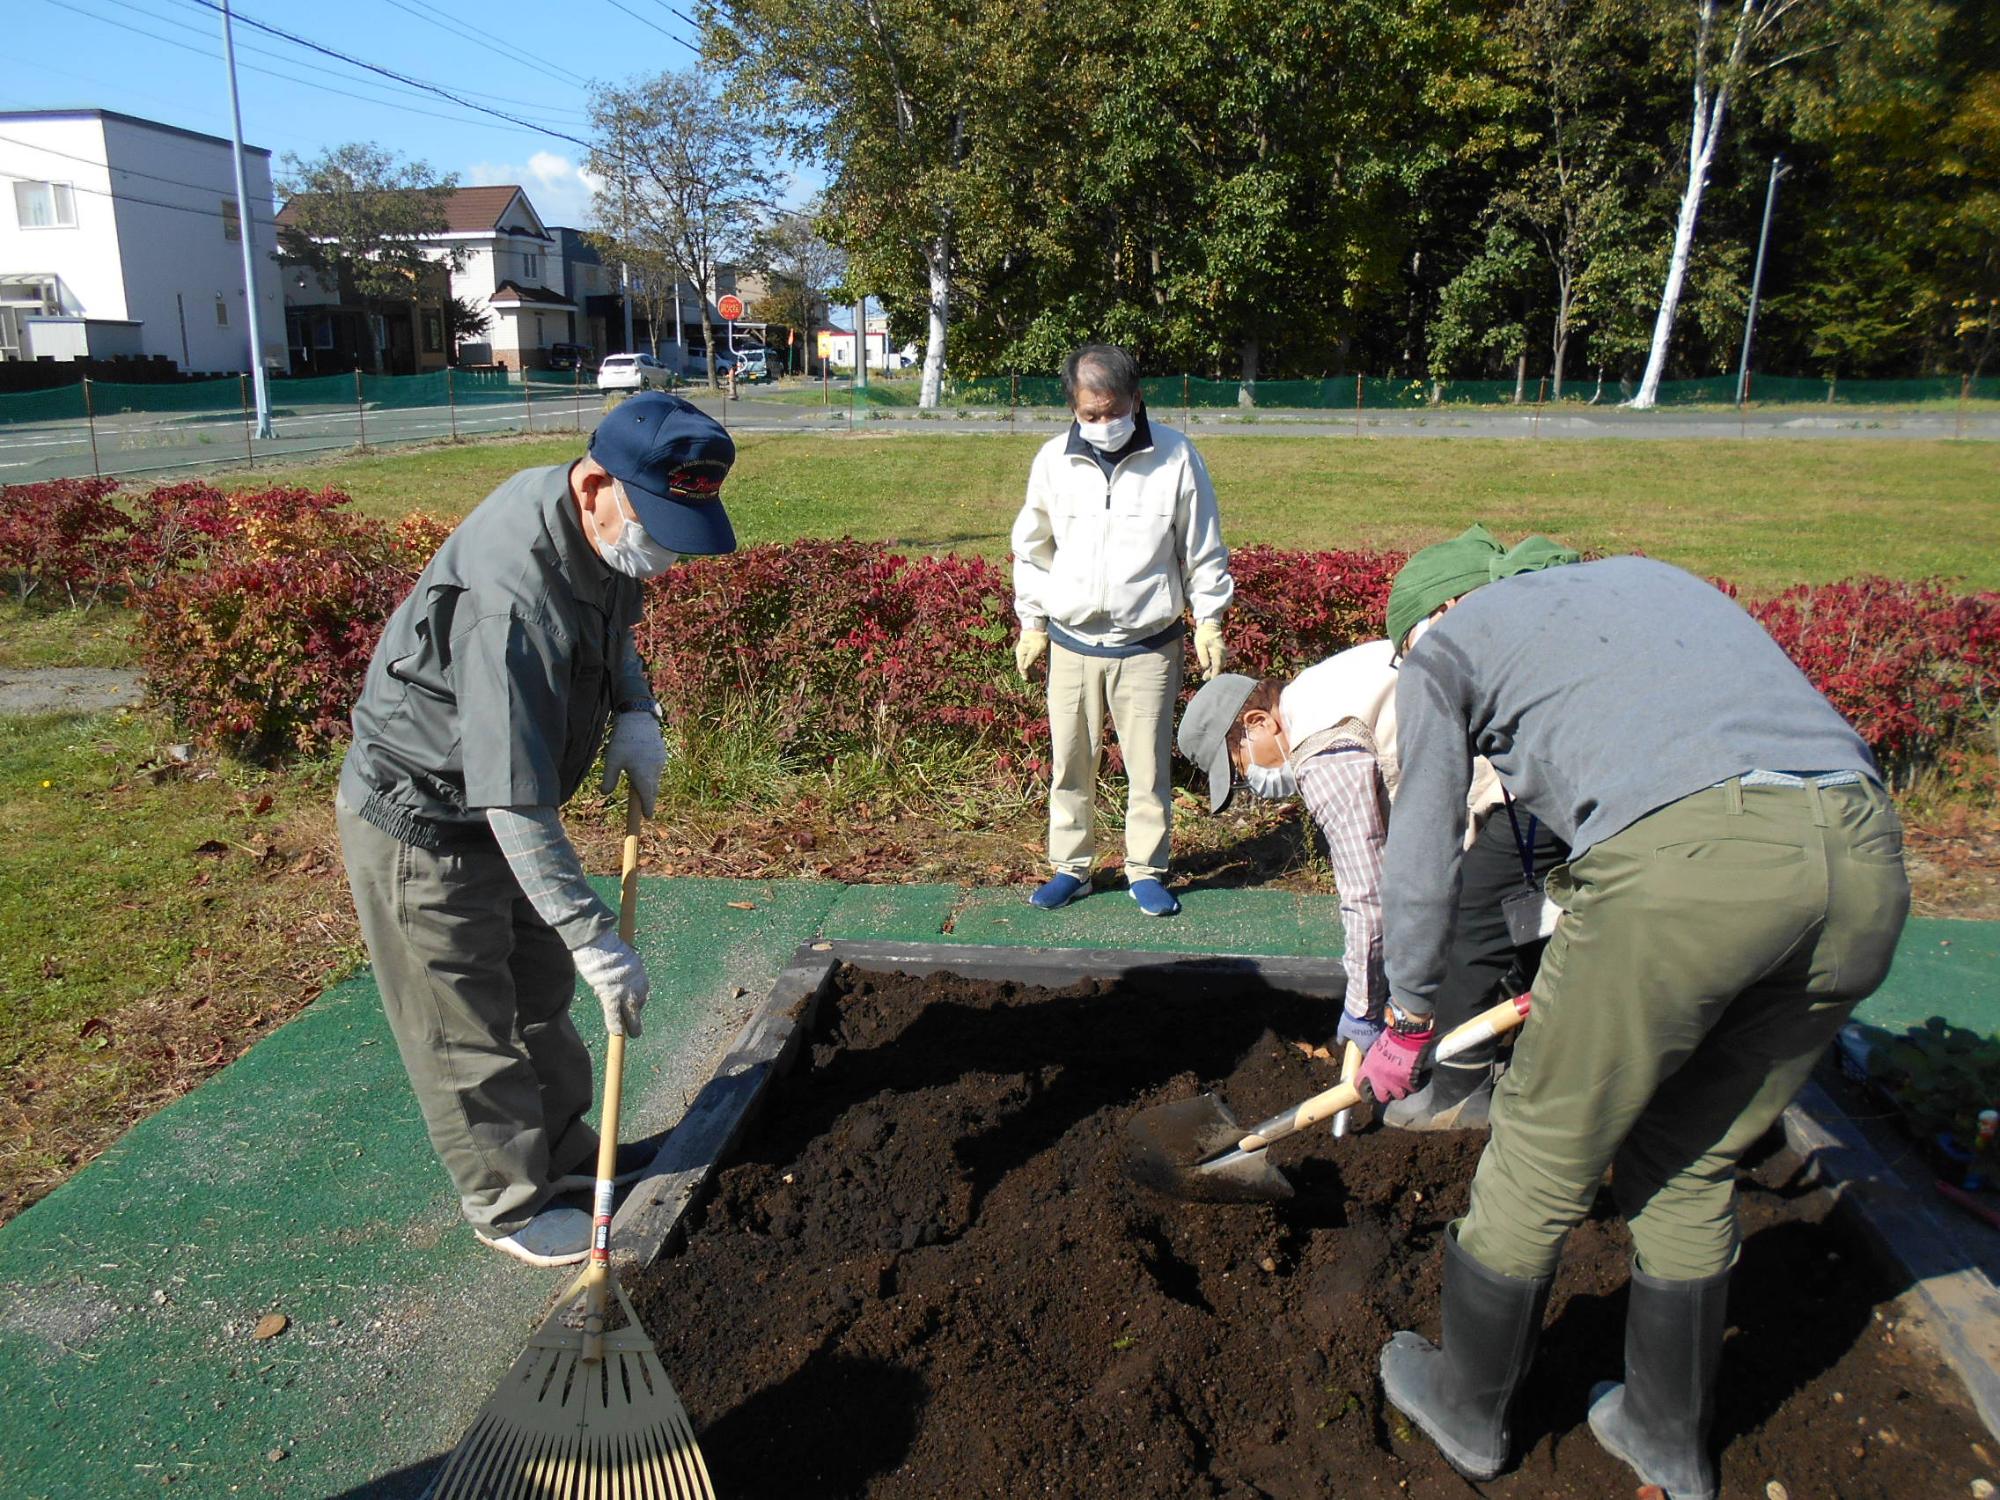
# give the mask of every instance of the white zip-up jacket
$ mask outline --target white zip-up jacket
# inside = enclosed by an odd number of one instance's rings
[[[1041,447],[1031,467],[1026,498],[1012,531],[1016,611],[1023,629],[1045,629],[1050,623],[1090,646],[1130,646],[1173,626],[1188,607],[1199,622],[1219,618],[1230,604],[1234,590],[1210,475],[1193,445],[1179,432],[1149,423],[1142,408],[1136,433],[1108,478],[1075,427]]]

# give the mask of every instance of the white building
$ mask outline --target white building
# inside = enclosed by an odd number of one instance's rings
[[[577,305],[569,296],[560,244],[518,185],[458,188],[446,205],[447,232],[435,239],[441,255],[447,246],[464,254],[451,276],[451,295],[489,313],[493,324],[480,342],[487,346],[485,360],[468,344],[459,353],[465,363],[499,363],[514,369],[544,367],[551,345],[573,342]]]
[[[889,321],[885,315],[872,315],[867,318],[865,339],[869,369],[886,371],[908,367],[916,361],[915,345],[906,345],[900,349],[890,348]],[[851,329],[827,328],[818,331],[818,353],[835,367],[853,370],[855,363],[855,336]]]
[[[0,359],[165,357],[185,371],[241,372],[248,369],[251,319],[245,294],[230,142],[223,139],[102,109],[0,112]],[[257,342],[268,368],[287,368],[284,312],[275,267],[270,152],[245,146],[245,164],[254,245],[260,257]]]

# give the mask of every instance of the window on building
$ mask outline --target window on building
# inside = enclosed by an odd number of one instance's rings
[[[228,242],[235,243],[241,241],[241,232],[237,204],[233,198],[226,198],[221,201],[221,214],[224,238]]]
[[[533,254],[523,253],[524,277],[530,281],[538,280],[540,275],[540,256]]]
[[[227,301],[223,294],[218,293],[215,300],[215,314],[217,326],[227,327],[229,322]]]
[[[14,194],[18,223],[21,228],[70,228],[76,225],[73,193],[70,184],[45,181],[23,181],[14,182]]]
[[[433,312],[424,314],[423,323],[424,352],[431,353],[441,352],[443,347],[443,336],[442,319],[439,314]]]

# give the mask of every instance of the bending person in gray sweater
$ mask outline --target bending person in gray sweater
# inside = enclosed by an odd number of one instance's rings
[[[1627,557],[1523,573],[1477,528],[1410,559],[1390,594],[1387,634],[1403,649],[1397,698],[1404,776],[1385,855],[1385,944],[1391,1024],[1363,1066],[1378,1099],[1409,1085],[1452,938],[1465,795],[1475,754],[1487,757],[1518,804],[1571,845],[1572,859],[1547,881],[1556,916],[1512,1067],[1499,1084],[1468,1213],[1446,1232],[1441,1347],[1398,1332],[1381,1357],[1385,1392],[1468,1476],[1490,1478],[1510,1460],[1509,1406],[1530,1363],[1565,1234],[1587,1214],[1606,1172],[1636,1244],[1623,1383],[1599,1386],[1589,1416],[1600,1443],[1676,1500],[1714,1495],[1719,1481],[1709,1442],[1729,1275],[1738,1251],[1732,1176],[1739,1157],[1775,1122],[1843,1021],[1884,978],[1909,905],[1899,825],[1866,745],[1751,617],[1713,586],[1663,563]]]

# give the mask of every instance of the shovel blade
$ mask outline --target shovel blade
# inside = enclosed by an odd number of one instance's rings
[[[1249,1202],[1286,1200],[1294,1195],[1291,1183],[1267,1158],[1263,1151],[1243,1152],[1235,1149],[1246,1132],[1228,1109],[1215,1095],[1206,1094],[1139,1112],[1127,1123],[1127,1167],[1134,1180],[1172,1197],[1205,1202]]]

